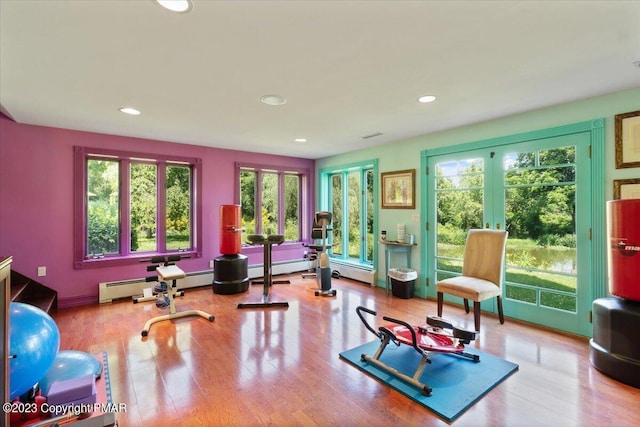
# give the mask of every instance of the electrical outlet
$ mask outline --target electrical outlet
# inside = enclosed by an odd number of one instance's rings
[[[209,263],[209,268],[214,268],[214,260],[210,260]]]
[[[43,277],[46,276],[46,266],[40,266],[37,271],[38,271],[37,273],[39,277]]]

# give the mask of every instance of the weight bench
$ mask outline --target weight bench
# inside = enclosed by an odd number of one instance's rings
[[[174,296],[177,292],[177,280],[186,277],[186,273],[170,261],[176,260],[174,257],[161,257],[163,260],[163,265],[156,266],[156,271],[158,274],[158,280],[167,283],[171,282],[171,287],[167,286],[166,297],[169,301],[169,314],[157,316],[148,320],[145,324],[141,334],[144,338],[147,336],[150,328],[153,324],[165,320],[169,320],[191,316],[198,316],[206,319],[211,322],[216,318],[212,315],[200,310],[189,310],[177,312],[175,306]],[[159,262],[158,258],[154,257],[152,262]]]

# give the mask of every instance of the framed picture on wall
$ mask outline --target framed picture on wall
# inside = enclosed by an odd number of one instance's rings
[[[613,181],[614,188],[613,189],[613,193],[614,199],[640,199],[640,178],[636,179],[621,179]]]
[[[381,174],[382,201],[380,206],[384,209],[415,209],[415,169],[404,170],[391,172],[386,172]]]
[[[615,154],[616,168],[621,168],[640,167],[640,110],[622,114],[615,115]]]

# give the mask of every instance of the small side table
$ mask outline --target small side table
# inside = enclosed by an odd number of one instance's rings
[[[391,263],[391,253],[406,253],[406,267],[409,268],[411,267],[411,249],[418,244],[402,243],[395,241],[380,240],[380,243],[384,245],[385,249],[385,286],[387,294],[388,295],[390,291],[390,283],[388,275],[388,271]]]

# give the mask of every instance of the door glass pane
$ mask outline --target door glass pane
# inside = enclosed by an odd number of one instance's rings
[[[348,173],[348,191],[349,203],[347,204],[348,210],[348,257],[353,258],[360,259],[361,237],[360,221],[361,198],[362,192],[360,179],[361,175],[359,171]]]
[[[254,234],[256,233],[255,212],[255,206],[256,172],[244,170],[240,172],[240,188],[241,220],[243,229],[241,242],[247,242],[247,235]]]
[[[157,210],[156,165],[152,164],[146,164],[132,163],[130,169],[130,221],[131,237],[130,248],[131,252],[157,251],[156,236],[156,226]]]
[[[342,238],[343,234],[342,219],[342,207],[343,191],[342,174],[336,174],[331,176],[331,207],[333,216],[332,221],[333,221],[331,237],[331,250],[333,255],[342,255]]]
[[[436,245],[437,281],[453,276],[452,272],[460,273],[462,269],[462,261],[467,232],[472,228],[482,228],[484,209],[484,161],[481,157],[461,160],[442,162],[435,165],[435,177],[436,189],[435,194],[437,210],[436,225],[437,240]]]
[[[505,217],[509,238],[507,243],[506,298],[522,302],[572,312],[577,309],[576,221],[575,146],[568,146],[547,150],[542,150],[526,153],[510,153],[505,155],[504,162],[505,192]]]
[[[119,162],[110,160],[100,160],[88,159],[87,165],[87,256],[95,256],[107,254],[119,253],[120,249],[119,232],[120,228],[119,217]]]
[[[278,222],[278,173],[265,172],[261,174],[262,182],[262,232],[267,235],[279,233]]]
[[[285,207],[285,239],[289,241],[296,241],[300,240],[299,212],[300,178],[298,175],[285,174]]]
[[[177,165],[169,165],[166,169],[166,250],[185,250],[191,248],[191,169],[189,166]]]

